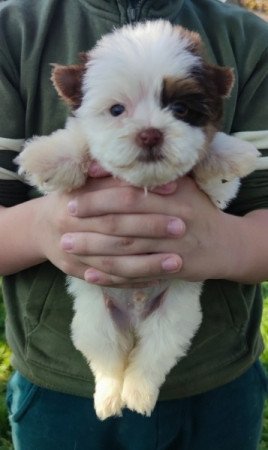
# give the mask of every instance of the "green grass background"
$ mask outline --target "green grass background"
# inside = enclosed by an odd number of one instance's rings
[[[6,384],[11,372],[11,368],[9,362],[9,350],[7,345],[6,345],[4,333],[4,310],[1,293],[1,278],[0,281],[0,450],[12,450],[13,448],[11,442],[10,433],[5,402],[5,394]],[[262,332],[265,343],[265,349],[262,356],[262,361],[268,373],[268,282],[263,284],[264,304],[262,327]],[[264,424],[263,428],[262,439],[259,450],[268,450],[268,401],[267,399],[264,415]]]
[[[7,345],[6,345],[4,333],[4,309],[2,300],[1,289],[1,278],[0,281],[0,450],[10,450],[13,448],[11,444],[10,434],[10,430],[8,422],[5,401],[5,394],[6,384],[9,376],[11,372],[11,368],[9,362],[9,350]]]

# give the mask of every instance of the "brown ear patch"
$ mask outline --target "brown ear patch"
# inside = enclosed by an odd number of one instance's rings
[[[228,97],[230,94],[234,84],[234,72],[232,68],[228,67],[223,67],[215,65],[210,65],[210,70],[211,70],[215,85],[217,88],[218,94],[222,97]]]
[[[53,67],[52,72],[51,79],[56,90],[61,98],[70,106],[74,109],[78,108],[81,104],[82,96],[82,79],[86,69],[86,65],[84,61],[84,63],[80,64],[66,66],[57,64],[52,64]]]

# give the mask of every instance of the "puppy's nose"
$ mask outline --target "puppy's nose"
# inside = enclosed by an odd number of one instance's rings
[[[149,128],[143,130],[137,134],[136,139],[137,144],[141,147],[146,150],[150,150],[152,148],[157,145],[161,145],[163,141],[163,133],[159,129],[153,128]]]

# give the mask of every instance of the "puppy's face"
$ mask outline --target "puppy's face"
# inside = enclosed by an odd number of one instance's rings
[[[166,183],[189,172],[204,155],[208,144],[217,126],[222,114],[222,98],[228,94],[234,80],[230,69],[209,65],[200,57],[200,40],[198,35],[177,27],[172,27],[168,22],[158,21],[126,27],[102,38],[97,45],[86,57],[86,62],[76,66],[55,66],[52,79],[60,95],[73,107],[75,116],[79,119],[82,128],[87,137],[91,157],[95,159],[108,171],[134,185],[152,187]]]

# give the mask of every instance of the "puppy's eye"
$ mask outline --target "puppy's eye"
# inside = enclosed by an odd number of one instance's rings
[[[115,117],[119,116],[120,115],[125,111],[125,107],[121,104],[116,104],[112,106],[111,105],[110,111],[111,115]]]
[[[186,116],[188,114],[189,110],[188,106],[185,103],[181,102],[175,102],[170,105],[170,108],[172,112],[175,117],[182,118]]]

